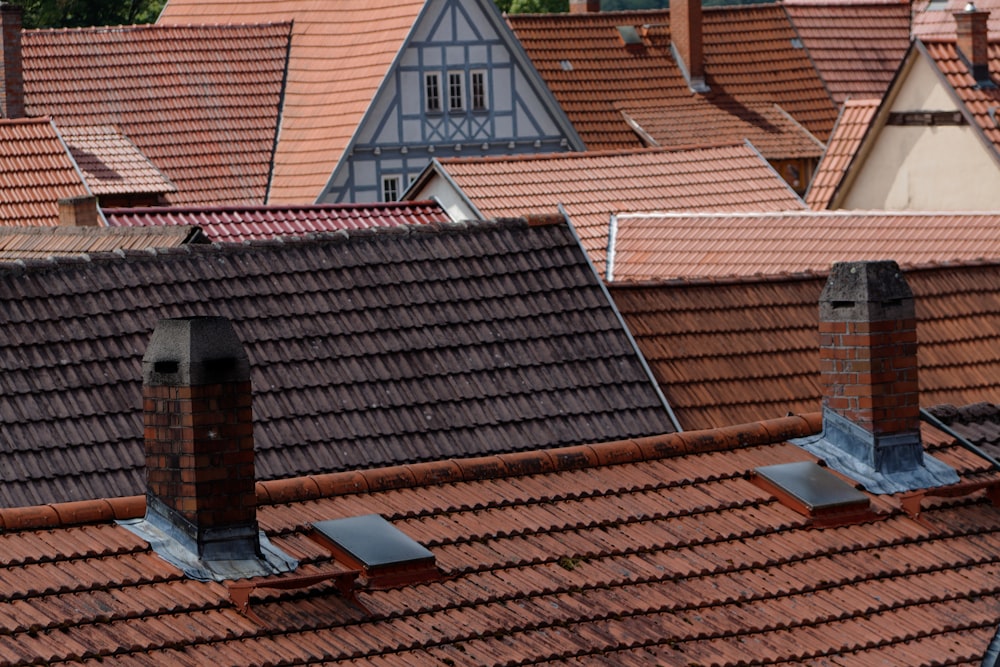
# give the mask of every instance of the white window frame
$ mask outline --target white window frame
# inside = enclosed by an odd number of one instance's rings
[[[382,196],[383,202],[391,202],[398,201],[401,193],[402,178],[398,175],[382,176]]]
[[[441,88],[441,81],[440,74],[436,72],[429,72],[424,74],[424,88],[425,110],[431,113],[439,113],[442,111]]]
[[[490,104],[487,83],[487,74],[486,70],[472,70],[470,73],[470,89],[471,107],[472,111],[483,111],[488,110]]]
[[[449,111],[464,111],[466,106],[465,99],[465,76],[463,71],[450,71],[447,73],[448,97],[448,107]]]

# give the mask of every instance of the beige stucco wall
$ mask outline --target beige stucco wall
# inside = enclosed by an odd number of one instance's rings
[[[991,210],[1000,208],[1000,166],[971,126],[885,126],[881,128],[868,153],[859,156],[862,161],[855,169],[838,207],[848,209],[945,210]],[[958,107],[928,61],[919,55],[912,63],[891,105],[891,111],[953,111]]]
[[[457,191],[444,179],[434,174],[424,186],[415,192],[408,193],[408,199],[415,200],[426,200],[437,199],[452,221],[469,220],[478,218],[465,203]]]

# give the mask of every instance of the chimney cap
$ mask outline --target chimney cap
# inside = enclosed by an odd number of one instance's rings
[[[162,319],[154,331],[142,361],[143,381],[150,386],[178,386],[199,385],[247,380],[250,376],[248,357],[229,320],[223,317],[207,316]]]
[[[899,318],[901,308],[912,307],[913,294],[897,263],[891,260],[878,261],[840,262],[834,264],[820,297],[820,316],[823,321],[880,321]]]

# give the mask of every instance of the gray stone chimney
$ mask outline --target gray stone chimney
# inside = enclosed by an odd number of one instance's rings
[[[196,579],[233,579],[277,573],[294,569],[294,561],[271,547],[257,525],[250,371],[248,359],[229,321],[217,316],[161,320],[152,334],[143,362],[143,404],[147,483],[147,509],[145,518],[131,528],[150,542],[158,553]]]
[[[692,92],[705,93],[710,90],[705,81],[703,42],[702,0],[678,0],[670,3],[669,16],[669,26],[671,38],[671,50]]]
[[[823,434],[818,440],[803,446],[874,493],[892,493],[958,482],[958,476],[952,469],[924,453],[920,433],[916,321],[914,298],[897,264],[889,261],[835,263],[820,298],[820,353],[823,395]]]
[[[968,2],[963,11],[953,13],[956,23],[956,44],[962,56],[967,60],[973,77],[979,87],[996,87],[991,79],[989,71],[988,38],[988,21],[990,12],[977,10],[972,2]]]
[[[22,7],[0,1],[0,38],[2,49],[2,88],[0,88],[0,113],[4,119],[16,119],[25,117],[25,106],[21,43],[22,23]]]

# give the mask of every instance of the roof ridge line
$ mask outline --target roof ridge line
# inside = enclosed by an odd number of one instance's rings
[[[641,437],[595,444],[577,445],[538,451],[528,451],[401,465],[365,470],[346,471],[275,480],[257,481],[256,486],[258,505],[273,505],[307,501],[336,496],[564,471],[632,463],[776,443],[817,434],[822,428],[821,413],[816,412],[728,427]],[[48,529],[139,518],[145,514],[146,499],[143,495],[0,509],[0,532]]]

